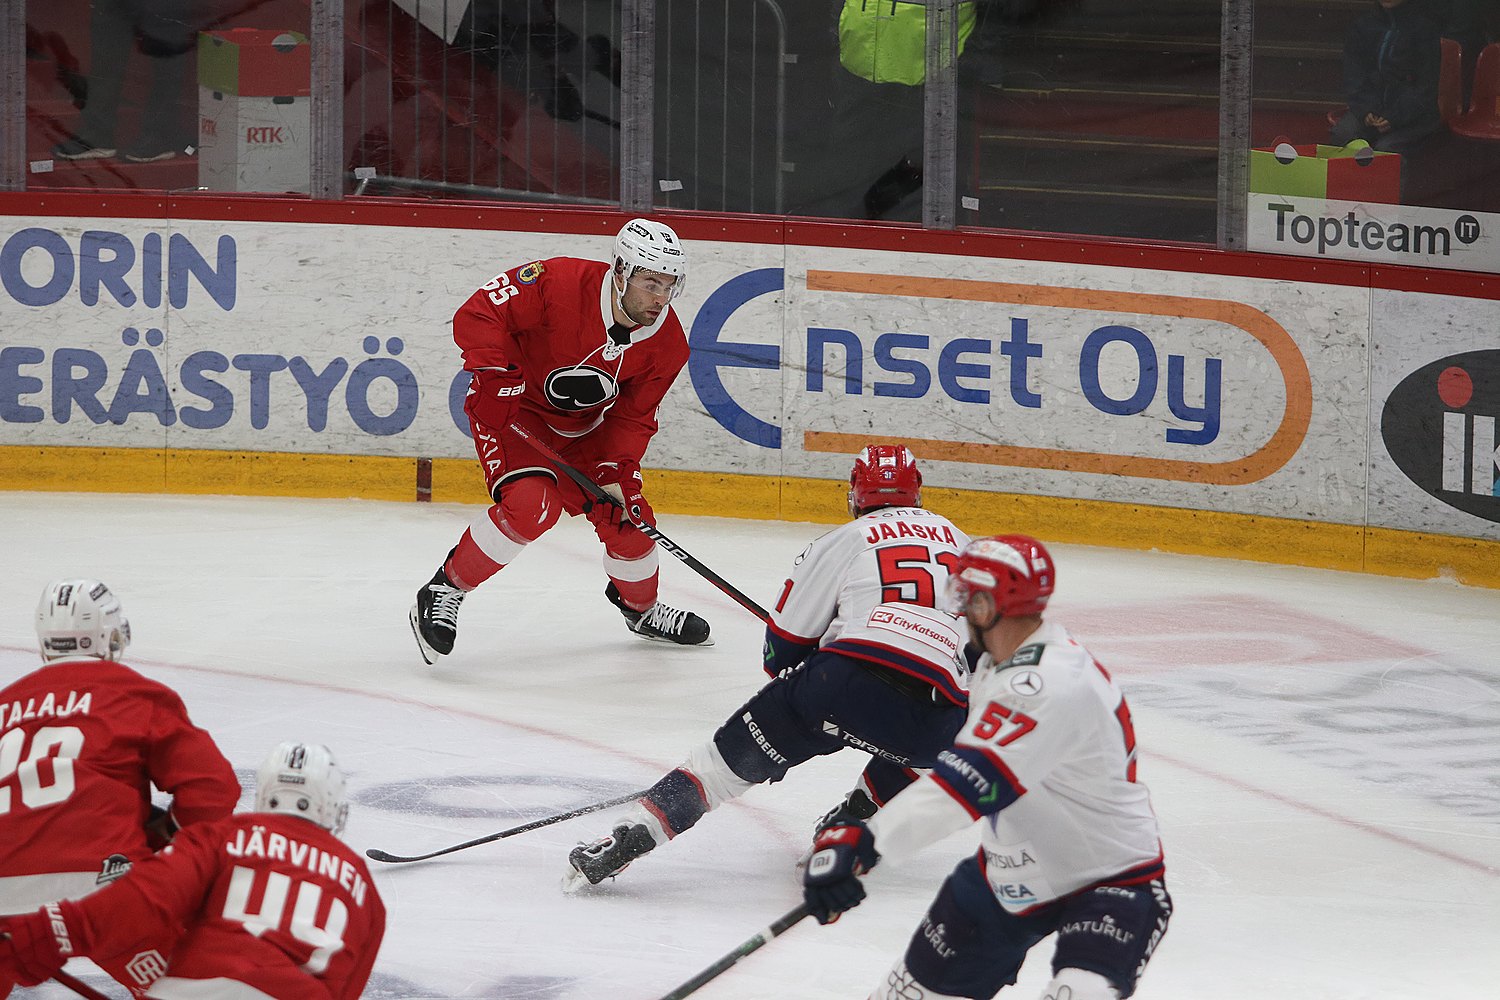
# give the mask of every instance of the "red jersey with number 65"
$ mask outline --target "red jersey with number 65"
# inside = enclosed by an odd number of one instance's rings
[[[208,733],[192,724],[181,698],[168,687],[121,664],[94,658],[56,660],[0,689],[0,863],[0,913],[7,912],[7,894],[15,895],[26,910],[40,903],[29,891],[42,875],[98,872],[100,884],[119,874],[124,861],[136,861],[151,854],[144,827],[149,818],[151,785],[173,795],[172,814],[181,826],[230,816],[241,793],[233,770]]]
[[[639,461],[657,428],[656,410],[690,354],[682,326],[670,306],[662,310],[654,325],[630,328],[614,326],[611,269],[605,262],[562,257],[529,263],[502,273],[476,291],[459,309],[453,319],[454,339],[462,351],[465,369],[518,367],[525,382],[520,407],[558,434],[571,439],[591,433],[598,454]]]
[[[166,973],[150,987],[147,996],[161,1000],[265,995],[283,1000],[353,1000],[363,992],[384,934],[386,911],[362,858],[330,831],[302,817],[275,813],[250,813],[181,831],[170,848],[137,865],[127,878],[63,908],[70,930],[81,935],[80,950],[89,955],[116,949],[145,926],[181,919],[188,928],[169,957]]]

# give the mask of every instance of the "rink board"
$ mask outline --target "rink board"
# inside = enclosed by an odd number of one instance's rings
[[[927,486],[953,490],[979,525],[1032,526],[1064,539],[1486,581],[1484,554],[1500,537],[1491,435],[1500,404],[1488,387],[1497,304],[1491,298],[1372,287],[1374,268],[1353,264],[1292,265],[1269,258],[1141,248],[1086,249],[1064,243],[841,227],[675,219],[691,253],[692,281],[676,305],[694,353],[659,414],[662,427],[646,457],[658,510],[837,520],[851,453],[870,440],[906,440],[922,460]],[[0,349],[0,487],[15,489],[90,489],[484,501],[461,406],[466,380],[448,325],[453,309],[498,270],[557,255],[607,258],[618,219],[596,213],[484,210],[363,214],[361,209],[262,204],[228,220],[198,202],[142,200],[105,218],[13,214],[0,222],[0,305],[7,337]]]

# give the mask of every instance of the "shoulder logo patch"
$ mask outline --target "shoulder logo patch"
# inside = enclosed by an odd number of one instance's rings
[[[544,272],[544,264],[540,261],[535,261],[522,266],[517,270],[516,275],[517,281],[522,284],[529,285],[535,283]]]
[[[1035,666],[1040,662],[1044,648],[1044,644],[1035,644],[1022,647],[1018,650],[1007,660],[997,665],[997,669],[1022,666]]]

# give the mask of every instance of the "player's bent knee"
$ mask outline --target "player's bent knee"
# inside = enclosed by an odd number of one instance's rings
[[[713,736],[713,746],[729,771],[743,781],[752,784],[780,781],[794,762],[779,749],[750,712],[745,711],[727,721]]]
[[[1094,972],[1073,968],[1065,968],[1058,971],[1043,994],[1042,1000],[1120,1000],[1121,993],[1103,976]]]
[[[920,983],[909,971],[904,960],[898,960],[887,974],[885,979],[869,996],[868,1000],[909,1000],[914,997],[919,997],[923,1000],[966,1000],[953,994],[940,993]]]
[[[643,559],[652,552],[655,546],[654,540],[634,527],[618,528],[606,525],[596,526],[596,533],[605,546],[607,554],[617,560],[632,561]]]
[[[550,479],[540,476],[527,476],[504,483],[498,508],[505,527],[512,534],[527,542],[536,540],[556,523],[562,511],[561,493]]]

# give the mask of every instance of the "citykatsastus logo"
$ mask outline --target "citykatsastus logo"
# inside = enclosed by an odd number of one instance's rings
[[[1500,441],[1497,437],[1497,418],[1500,414],[1500,350],[1482,350],[1458,354],[1429,363],[1406,376],[1390,394],[1383,408],[1380,431],[1387,450],[1397,467],[1422,490],[1451,507],[1493,522],[1500,522],[1500,486],[1497,482],[1497,464],[1500,460]]]

